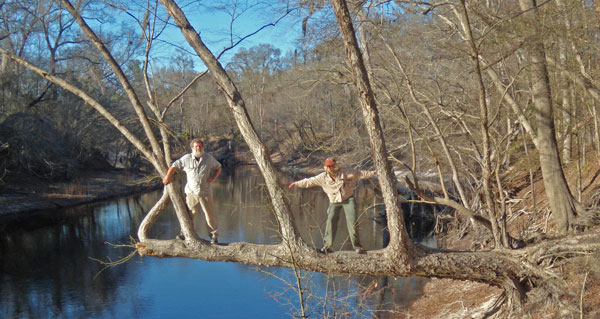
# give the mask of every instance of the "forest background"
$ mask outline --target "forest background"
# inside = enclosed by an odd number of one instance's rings
[[[0,67],[0,175],[6,183],[33,176],[46,181],[74,178],[82,168],[141,167],[147,159],[161,175],[161,157],[139,145],[156,144],[151,135],[160,132],[167,157],[187,151],[187,141],[193,137],[230,141],[240,151],[260,149],[243,133],[249,128],[240,124],[240,110],[232,106],[240,94],[250,126],[266,149],[287,165],[318,163],[328,154],[336,154],[345,165],[359,168],[378,167],[378,176],[384,180],[385,165],[379,162],[370,123],[364,119],[365,105],[377,105],[378,120],[387,148],[385,155],[395,170],[415,171],[415,176],[438,175],[440,198],[422,198],[451,206],[462,216],[464,227],[474,227],[483,215],[489,230],[479,247],[468,247],[473,250],[514,249],[555,236],[566,246],[565,234],[574,236],[595,226],[598,201],[597,163],[600,150],[599,93],[596,79],[600,10],[596,1],[454,1],[434,2],[400,1],[331,1],[349,5],[365,75],[361,79],[346,35],[339,14],[327,3],[318,1],[220,2],[179,1],[182,11],[216,10],[230,14],[221,33],[228,42],[212,52],[219,60],[236,89],[230,92],[218,73],[203,59],[210,72],[200,66],[198,48],[174,42],[167,30],[181,26],[174,14],[163,9],[170,1],[88,1],[75,3],[51,1],[1,1],[1,45],[3,57]],[[508,311],[523,312],[522,304],[550,313],[559,309],[584,314],[583,304],[566,307],[556,287],[541,281],[565,277],[561,261],[596,255],[597,246],[579,241],[596,238],[579,236],[575,245],[549,255],[534,254],[535,261],[517,261],[529,268],[531,262],[553,273],[534,271],[519,280],[504,281],[482,277],[462,278],[448,270],[441,272],[417,270],[420,275],[480,281],[514,292],[506,295]],[[260,12],[272,19],[270,28],[299,24],[301,33],[284,53],[273,44],[239,45],[265,31],[259,26],[250,30],[235,30],[236,20],[245,12]],[[550,291],[548,299],[532,293],[536,288]],[[145,123],[139,114],[144,111],[155,116]],[[94,38],[81,21],[87,21],[98,37]],[[570,207],[554,207],[554,198]],[[119,119],[118,124],[106,117],[106,112]],[[282,237],[291,236],[283,228]],[[547,253],[551,243],[542,248]]]

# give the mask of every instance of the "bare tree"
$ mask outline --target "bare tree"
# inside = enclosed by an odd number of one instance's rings
[[[388,210],[388,217],[391,222],[392,243],[385,249],[369,252],[365,256],[344,252],[340,252],[324,256],[305,249],[301,239],[292,235],[296,232],[284,200],[277,198],[281,193],[281,188],[277,181],[276,172],[272,170],[267,151],[257,137],[248,119],[241,96],[213,55],[208,51],[180,8],[171,0],[161,0],[188,41],[202,58],[226,95],[244,137],[251,147],[267,183],[280,225],[283,240],[289,248],[280,250],[280,245],[258,245],[246,243],[233,243],[224,247],[216,247],[200,251],[166,241],[145,241],[139,247],[140,254],[163,256],[181,256],[211,260],[225,260],[264,265],[292,267],[289,258],[290,249],[306,252],[302,254],[294,254],[294,265],[303,269],[318,271],[338,271],[367,274],[408,275],[421,275],[481,281],[504,288],[510,300],[518,304],[525,298],[525,292],[540,286],[551,276],[547,270],[539,269],[530,262],[521,262],[513,259],[516,255],[524,258],[539,248],[534,247],[513,253],[501,252],[457,253],[432,251],[412,244],[403,225],[391,171],[387,159],[387,153],[377,114],[377,109],[370,86],[367,74],[354,33],[349,13],[344,1],[334,1],[333,5],[338,19],[360,97],[360,101],[370,137],[375,162]]]
[[[545,189],[557,227],[557,231],[562,234],[566,234],[572,230],[572,226],[576,212],[582,210],[579,204],[572,195],[568,185],[563,171],[555,133],[552,99],[548,73],[546,66],[546,57],[543,40],[540,35],[539,26],[539,21],[537,17],[537,6],[535,2],[530,0],[520,0],[519,4],[525,15],[529,17],[531,22],[526,31],[532,40],[527,49],[529,56],[533,98],[536,109],[537,137],[538,141],[538,148]]]
[[[402,215],[396,182],[388,157],[389,153],[376,99],[371,82],[377,79],[376,72],[370,77],[357,41],[351,16],[345,0],[331,0],[347,56],[347,67],[352,75],[356,96],[368,137],[372,160],[375,166],[386,205],[391,237],[390,243],[386,248],[369,251],[365,254],[342,251],[326,255],[320,254],[306,244],[299,234],[277,171],[270,159],[270,152],[255,130],[242,95],[215,55],[208,49],[179,6],[172,0],[159,0],[186,39],[204,63],[223,94],[238,128],[253,154],[264,177],[279,226],[281,241],[270,246],[243,242],[220,246],[204,244],[191,228],[191,221],[180,194],[170,186],[151,210],[139,230],[138,252],[142,255],[163,257],[176,256],[215,261],[228,261],[267,266],[280,266],[314,271],[396,276],[424,276],[483,282],[504,289],[508,304],[518,309],[527,296],[538,290],[539,295],[550,296],[558,303],[562,285],[560,278],[560,265],[554,263],[554,256],[568,256],[597,252],[599,234],[585,234],[557,240],[549,240],[520,249],[510,250],[500,248],[508,246],[500,233],[497,239],[496,249],[490,251],[460,252],[430,249],[413,243],[408,236]],[[108,120],[148,159],[159,174],[164,174],[170,162],[167,128],[163,116],[168,107],[160,107],[146,70],[145,86],[148,102],[143,102],[128,78],[101,38],[97,36],[82,17],[80,8],[75,8],[68,0],[62,0],[62,4],[68,10],[95,48],[109,63],[138,118],[144,134],[142,138],[133,133],[105,107],[84,91],[64,79],[45,70],[6,50],[0,51],[5,56],[81,98]],[[170,202],[174,203],[186,240],[159,240],[148,238],[147,231],[156,217]],[[478,117],[483,123],[478,123],[484,136],[493,130],[484,121],[488,117],[489,108],[479,55],[481,54],[473,36],[467,36],[472,67],[478,74],[476,78]],[[484,174],[489,192],[495,187],[497,192],[503,192],[499,171],[500,156],[493,157],[492,148],[499,152],[500,144],[489,137],[482,161],[487,170]],[[471,11],[469,3],[462,1],[453,7],[463,11],[460,15],[467,26]],[[503,197],[485,199],[488,211],[494,212],[495,199],[504,202]],[[145,38],[146,46],[151,46],[153,37],[149,28]],[[507,139],[514,135],[509,127],[503,133]],[[443,203],[453,206],[452,200]],[[465,211],[473,217],[474,211]],[[142,141],[148,138],[149,146]]]

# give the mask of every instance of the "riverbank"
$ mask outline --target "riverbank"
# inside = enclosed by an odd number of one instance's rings
[[[60,209],[144,192],[161,187],[159,180],[150,181],[142,172],[123,169],[110,169],[108,170],[96,170],[80,172],[72,180],[48,182],[34,177],[16,178],[5,180],[3,185],[0,185],[0,219],[27,217],[32,214],[48,210]]]
[[[393,319],[424,318],[504,318],[500,316],[494,316],[493,305],[504,297],[499,288],[476,282],[433,278],[425,284],[422,295],[404,312]],[[600,290],[600,269],[597,265],[598,255],[590,254],[561,261],[560,281],[563,291],[560,304],[555,301],[550,302],[545,295],[534,296],[535,292],[530,292],[528,308],[523,312],[529,315],[523,318],[547,319],[567,317],[566,305],[575,305],[582,318],[600,318],[600,298],[597,297]],[[507,225],[510,233],[516,238],[526,239],[543,234],[552,235],[555,227],[548,208],[548,200],[541,174],[535,175],[534,184],[530,183],[526,172],[516,172],[507,185],[518,200],[512,208],[514,213],[508,219]],[[600,164],[592,154],[580,172],[576,162],[565,166],[565,176],[575,195],[579,190],[581,201],[588,209],[598,211]],[[465,231],[454,228],[443,234],[445,248],[458,251],[481,250],[491,250],[493,242],[474,229]],[[585,232],[589,234],[600,233],[600,226],[595,224],[587,227]]]
[[[45,211],[57,209],[125,196],[161,187],[158,178],[151,182],[140,182],[144,177],[142,173],[118,169],[104,171],[94,171],[77,174],[75,178],[68,182],[48,183],[33,179],[18,179],[19,183],[11,183],[7,181],[0,188],[0,220],[8,216],[26,218]],[[408,307],[401,310],[392,318],[483,318],[502,294],[500,289],[479,283],[446,279],[431,279],[424,287],[423,294]],[[578,270],[564,271],[567,286],[564,298],[574,304],[580,299],[586,314],[598,315],[599,299],[595,298],[600,288],[600,278],[593,273],[582,273]],[[538,224],[552,228],[552,221],[542,208],[537,212],[530,207],[527,183],[510,187],[519,190],[515,197],[522,199],[519,205],[513,208],[517,213],[509,222],[510,231],[514,234],[521,234],[532,225]],[[489,249],[490,242],[475,231],[469,231],[465,234],[462,229],[452,229],[456,232],[446,233],[445,242],[446,248],[461,251]],[[582,183],[585,198],[593,197],[600,189],[597,184],[600,168],[596,165],[590,165],[582,179]],[[310,165],[304,163],[293,165],[280,166],[279,169],[287,174],[314,174],[320,170],[319,161]],[[542,180],[538,178],[535,185],[537,206],[546,207]],[[560,309],[550,308],[543,311],[533,308],[535,315],[531,318],[549,318]],[[236,159],[236,163],[251,163],[250,154],[244,153]],[[576,180],[575,175],[568,170],[571,184]],[[544,233],[550,230],[541,227],[535,232]],[[587,261],[583,260],[580,269],[586,269]],[[525,183],[527,178],[514,178]],[[289,163],[279,160],[278,165]],[[564,267],[574,267],[579,265],[567,265]],[[597,227],[592,231],[600,232]]]
[[[151,179],[147,176],[153,173],[144,173],[137,170],[121,168],[110,168],[105,165],[102,169],[69,172],[71,179],[59,181],[51,181],[22,173],[16,172],[7,175],[0,179],[0,221],[15,218],[27,218],[38,213],[106,200],[145,192],[163,187],[158,178]],[[207,150],[220,161],[225,169],[247,164],[255,164],[254,158],[245,145],[233,142],[230,138],[212,138],[205,141]],[[282,158],[278,158],[279,163]],[[176,154],[180,156],[184,154]]]

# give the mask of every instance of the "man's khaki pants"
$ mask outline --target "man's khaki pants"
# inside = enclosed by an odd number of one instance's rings
[[[330,204],[327,210],[327,217],[324,242],[325,246],[330,247],[332,246],[337,228],[339,217],[338,211],[342,208],[344,209],[348,233],[352,244],[354,248],[361,247],[358,235],[356,229],[356,214],[354,197],[351,197],[340,203],[330,203]]]
[[[204,195],[198,195],[186,193],[186,203],[192,214],[192,220],[198,213],[201,207],[204,213],[207,224],[210,230],[211,237],[217,237],[218,233],[217,225],[217,221],[214,214],[214,206],[213,201],[212,194]]]

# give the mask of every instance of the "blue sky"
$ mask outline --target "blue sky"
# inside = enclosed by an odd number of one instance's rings
[[[199,33],[204,42],[215,55],[219,54],[224,48],[230,46],[231,41],[230,32],[231,14],[234,5],[226,6],[225,10],[215,10],[202,5],[197,1],[193,1],[188,4],[178,3],[183,9],[192,25]],[[294,43],[301,34],[301,24],[298,10],[294,10],[282,19],[274,26],[268,26],[256,34],[246,39],[237,47],[224,54],[220,61],[225,65],[241,47],[248,48],[263,43],[268,43],[280,49],[283,54],[294,48]],[[262,27],[270,23],[274,23],[284,15],[285,11],[269,12],[277,1],[267,1],[266,5],[271,8],[264,8],[265,2],[262,2],[263,7],[254,6],[240,14],[232,25],[233,33],[233,42],[237,42],[240,38],[257,31]],[[178,28],[172,26],[167,29],[163,35],[164,40],[185,48],[189,53],[193,51],[181,34]],[[168,58],[176,49],[171,45],[164,43],[157,48],[159,59]],[[199,58],[195,57],[194,62],[199,72],[205,68]],[[238,1],[240,3],[248,4],[248,2]],[[227,1],[233,4],[235,1]]]

